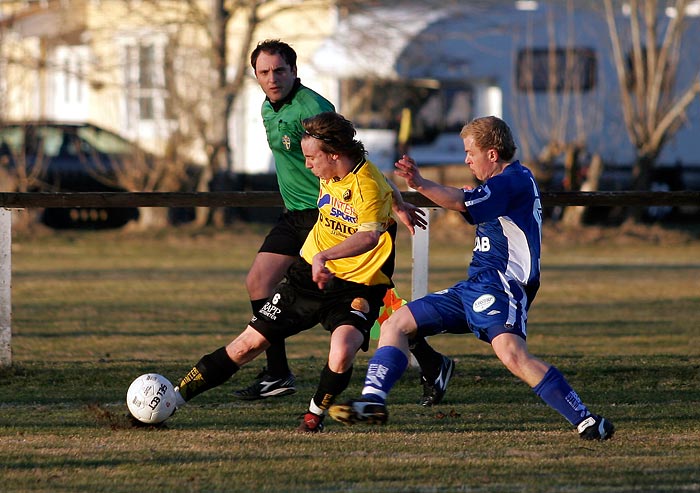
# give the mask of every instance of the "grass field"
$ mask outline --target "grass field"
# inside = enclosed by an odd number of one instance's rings
[[[389,492],[700,492],[700,241],[619,241],[614,232],[600,240],[557,242],[545,240],[542,288],[531,310],[529,343],[532,352],[559,367],[590,407],[614,421],[618,433],[607,443],[582,442],[568,424],[502,367],[485,344],[470,336],[442,336],[431,339],[437,348],[457,359],[457,369],[444,402],[430,410],[416,405],[420,392],[417,369],[409,369],[390,397],[390,423],[383,428],[349,427],[328,421],[325,434],[308,436],[293,432],[313,392],[327,352],[328,334],[316,328],[288,341],[288,351],[299,391],[290,397],[250,403],[234,400],[232,390],[248,385],[264,363],[264,358],[246,367],[228,383],[201,396],[179,411],[164,429],[134,429],[126,419],[125,392],[131,380],[141,373],[156,371],[176,382],[202,355],[226,343],[246,325],[250,313],[243,280],[266,227],[235,227],[223,232],[169,231],[151,235],[114,232],[65,233],[13,238],[13,367],[0,371],[0,492],[206,492],[210,491]],[[460,231],[431,239],[430,290],[446,287],[463,276],[472,240],[471,232],[460,225]],[[410,247],[403,232],[396,279],[400,292],[410,293]],[[369,354],[360,354],[347,398],[358,394]]]

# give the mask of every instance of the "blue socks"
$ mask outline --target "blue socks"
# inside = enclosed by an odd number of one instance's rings
[[[408,365],[408,359],[401,350],[392,346],[385,346],[378,349],[370,360],[362,392],[363,399],[384,403],[391,389],[402,375]],[[591,414],[576,392],[572,388],[561,373],[556,367],[551,366],[540,383],[532,389],[545,403],[557,411],[575,427]]]
[[[370,360],[362,392],[362,398],[382,403],[384,403],[390,390],[403,374],[408,364],[408,359],[404,353],[396,347],[390,346],[383,346],[377,350]]]
[[[540,383],[535,386],[533,390],[545,403],[557,411],[573,425],[577,425],[591,414],[581,400],[577,393],[573,390],[559,370],[551,366]]]

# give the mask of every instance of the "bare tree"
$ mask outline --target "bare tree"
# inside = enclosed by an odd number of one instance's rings
[[[0,191],[9,192],[26,192],[49,189],[44,178],[48,159],[40,148],[30,162],[25,148],[12,149],[3,140],[0,144],[4,148],[0,152]],[[25,210],[14,210],[13,227],[17,229],[26,229],[32,227],[41,213],[35,209]]]
[[[128,166],[112,163],[99,167],[106,172],[101,181],[132,191],[173,191],[182,187],[187,173],[186,163],[206,161],[196,189],[206,191],[213,176],[222,171],[233,170],[232,143],[229,126],[237,99],[251,75],[248,56],[261,33],[288,33],[280,36],[308,39],[310,32],[296,32],[287,25],[281,30],[274,22],[288,12],[308,11],[311,24],[321,8],[329,12],[335,3],[331,0],[308,0],[300,3],[282,0],[143,0],[139,2],[106,2],[105,7],[113,16],[120,12],[125,18],[112,17],[100,28],[91,23],[90,42],[100,50],[93,53],[90,75],[93,89],[103,91],[101,101],[117,101],[129,87],[118,87],[122,82],[124,56],[114,42],[114,34],[132,36],[137,39],[148,31],[166,37],[163,71],[166,75],[152,87],[163,94],[167,107],[166,127],[168,163],[137,157],[128,161]],[[51,11],[70,16],[71,9],[86,7],[83,3],[68,1],[51,3]],[[44,52],[35,58],[37,70],[51,68]],[[214,220],[208,210],[198,210],[198,224]],[[32,34],[49,46],[52,42],[61,43],[62,39],[48,40],[45,35],[37,31]],[[124,81],[137,89],[138,79]],[[38,12],[48,6],[41,4],[32,9]],[[142,222],[152,215],[142,213]],[[23,62],[30,70],[28,57]],[[2,26],[13,28],[9,21]],[[111,49],[104,48],[109,42],[113,45]],[[26,19],[29,12],[22,12]]]
[[[24,192],[47,189],[44,177],[46,169],[47,159],[40,145],[32,159],[28,159],[26,146],[14,147],[4,140],[0,138],[0,191],[9,192]],[[0,23],[0,124],[5,123],[3,116],[6,115],[9,101],[8,86],[9,80],[8,69],[18,65],[31,65],[36,63],[32,58],[13,55],[7,50],[6,36],[13,23],[7,21]],[[13,210],[13,227],[17,229],[26,229],[35,223],[40,211],[34,210]]]
[[[659,2],[655,0],[627,0],[625,10],[626,16],[620,16],[621,6],[612,0],[604,0],[605,11],[612,47],[625,125],[636,152],[636,161],[633,171],[633,189],[648,191],[656,161],[664,146],[683,125],[687,108],[700,93],[700,66],[692,67],[693,76],[681,81],[679,76],[682,63],[697,63],[697,45],[692,47],[692,57],[682,57],[684,38],[689,20],[685,12],[691,0],[677,0],[673,2]]]
[[[576,14],[573,0],[567,0],[562,15],[556,16],[554,10],[548,10],[546,17],[547,42],[545,48],[523,50],[517,54],[518,85],[512,105],[526,160],[535,165],[542,180],[549,181],[558,161],[563,157],[564,173],[562,186],[566,190],[596,190],[602,170],[602,161],[598,153],[588,153],[589,130],[597,128],[602,117],[601,101],[593,101],[592,90],[595,84],[595,55],[594,51],[577,46],[577,35]],[[581,224],[585,208],[567,208],[564,212],[563,221],[566,225],[577,226]],[[531,38],[534,27],[529,26],[526,33],[527,39],[526,46],[539,46]]]
[[[174,76],[168,79],[173,82],[168,87],[170,109],[183,124],[179,125],[178,138],[197,143],[203,148],[207,163],[199,178],[197,190],[206,192],[213,177],[221,172],[233,169],[232,147],[233,143],[229,131],[229,126],[236,102],[250,76],[249,55],[263,26],[287,12],[302,8],[301,3],[278,0],[183,0],[180,5],[183,10],[178,18],[170,21],[176,28],[171,30],[171,49],[174,53],[179,50],[180,64],[171,66]],[[201,208],[197,213],[197,224],[202,225],[212,222],[221,222],[221,214]],[[332,0],[313,0],[304,2],[302,7],[312,12],[316,8],[330,8]],[[155,11],[167,8],[167,0],[147,0]],[[195,47],[190,39],[192,32],[198,32],[206,42]],[[197,80],[189,79],[192,65],[201,67]],[[191,30],[180,29],[187,25]]]
[[[543,6],[544,15],[519,11],[513,8],[512,2],[496,3],[467,2],[419,3],[413,11],[406,8],[400,13],[379,9],[357,10],[374,28],[363,30],[347,29],[347,36],[340,36],[340,43],[346,51],[353,44],[352,35],[359,37],[358,46],[348,59],[357,64],[368,61],[359,67],[370,75],[348,88],[344,110],[352,114],[365,102],[367,109],[360,119],[388,121],[385,112],[396,114],[396,101],[409,100],[400,96],[397,83],[384,99],[383,106],[376,104],[375,85],[370,78],[378,52],[389,54],[385,57],[397,66],[376,64],[377,77],[392,80],[388,69],[394,68],[400,77],[411,78],[426,88],[432,83],[436,89],[449,78],[453,86],[476,92],[473,86],[500,85],[509,95],[505,102],[514,117],[512,123],[516,128],[524,160],[538,169],[538,177],[546,182],[560,161],[564,160],[566,175],[564,182],[567,189],[579,190],[587,176],[586,187],[597,187],[598,177],[588,175],[601,172],[601,160],[588,152],[589,132],[599,129],[602,118],[602,89],[598,87],[596,65],[598,53],[581,39],[578,21],[583,10],[575,11],[573,0],[568,0],[563,4]],[[426,103],[414,119],[414,135],[421,135],[420,122],[433,133],[444,131],[439,104],[432,108]],[[392,40],[399,46],[407,39],[408,43],[398,61],[390,60]],[[493,108],[463,107],[460,119],[468,118],[471,113]],[[517,73],[511,88],[509,72]],[[438,115],[434,122],[426,120],[428,115]],[[503,15],[496,14],[498,6],[503,6]],[[510,61],[515,59],[517,67],[511,67]],[[401,23],[402,14],[410,20]],[[437,98],[429,97],[433,104]]]

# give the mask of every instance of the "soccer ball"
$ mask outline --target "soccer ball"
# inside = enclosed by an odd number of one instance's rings
[[[175,409],[176,403],[176,399],[173,386],[169,380],[161,375],[154,373],[148,373],[140,376],[133,381],[128,389],[126,397],[126,403],[131,414],[140,421],[147,424],[156,424],[162,422],[172,415]]]

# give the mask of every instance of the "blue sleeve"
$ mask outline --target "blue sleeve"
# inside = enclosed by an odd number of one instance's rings
[[[467,211],[472,220],[466,219],[472,224],[476,224],[486,222],[507,214],[509,206],[509,198],[507,180],[499,179],[500,175],[489,180],[484,184],[472,190],[464,190],[464,198]]]

